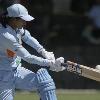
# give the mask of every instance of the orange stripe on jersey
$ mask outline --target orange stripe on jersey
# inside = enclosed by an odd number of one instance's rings
[[[15,52],[8,49],[7,50],[7,56],[9,57],[13,57],[17,54]]]

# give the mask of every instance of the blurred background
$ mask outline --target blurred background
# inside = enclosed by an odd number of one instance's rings
[[[5,11],[6,7],[7,7],[14,3],[20,3],[24,5],[28,10],[30,14],[31,15],[35,18],[32,22],[28,22],[27,24],[27,28],[30,32],[32,36],[36,38],[48,51],[53,51],[56,57],[56,58],[62,56],[67,60],[65,61],[69,60],[85,65],[95,68],[96,65],[100,64],[100,1],[98,0],[0,0],[0,14]],[[69,72],[65,71],[57,73],[49,71],[50,75],[53,77],[56,84],[57,89],[61,89],[59,88],[66,89],[100,89],[100,83]],[[33,71],[34,71],[34,68],[39,67],[36,65],[32,65],[27,63],[23,61],[23,66]],[[26,48],[28,50],[33,54],[38,55],[33,49],[25,44],[23,44]]]

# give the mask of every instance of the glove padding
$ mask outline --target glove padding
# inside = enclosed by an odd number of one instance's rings
[[[60,57],[56,59],[54,63],[53,61],[50,65],[50,70],[57,72],[62,71],[66,69],[64,66],[61,66],[61,63],[64,63],[64,58],[62,57]]]
[[[44,49],[42,49],[41,52],[42,56],[47,59],[50,60],[55,60],[55,57],[53,52],[49,52]]]

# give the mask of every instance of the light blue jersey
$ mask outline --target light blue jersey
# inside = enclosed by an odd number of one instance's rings
[[[9,26],[6,27],[8,28],[0,27],[0,42],[1,40],[0,45],[0,69],[3,70],[1,69],[6,70],[12,70],[10,69],[17,67],[20,63],[21,65],[20,61],[21,63],[21,58],[29,63],[33,64],[37,64],[41,66],[49,66],[48,63],[49,61],[47,59],[43,59],[43,58],[32,55],[22,46],[22,41],[23,41],[32,47],[37,51],[40,51],[38,50],[43,49],[43,45],[42,47],[37,40],[31,36],[29,32],[28,31],[23,29],[24,28],[20,29],[13,30],[15,29],[13,29]]]
[[[33,64],[37,64],[41,66],[45,66],[48,67],[49,65],[49,60],[38,57],[30,54],[22,45],[22,41],[23,41],[32,47],[38,52],[42,50],[40,49],[44,49],[43,48],[36,39],[33,38],[27,30],[22,29],[18,29],[14,30],[9,26],[6,27],[8,28],[5,28],[1,26],[0,29],[0,65],[0,100],[12,100],[14,99],[14,95],[15,89],[19,89],[31,91],[36,90],[40,95],[41,100],[57,100],[55,92],[55,85],[53,80],[47,71],[47,70],[42,68],[37,71],[37,73],[35,73],[21,66],[21,58],[29,63]]]

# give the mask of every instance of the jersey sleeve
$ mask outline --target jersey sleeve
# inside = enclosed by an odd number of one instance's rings
[[[37,52],[41,50],[42,48],[43,50],[43,46],[36,40],[38,39],[36,39],[30,35],[30,34],[28,30],[24,30],[24,34],[22,36],[22,40],[27,44],[36,50]]]

